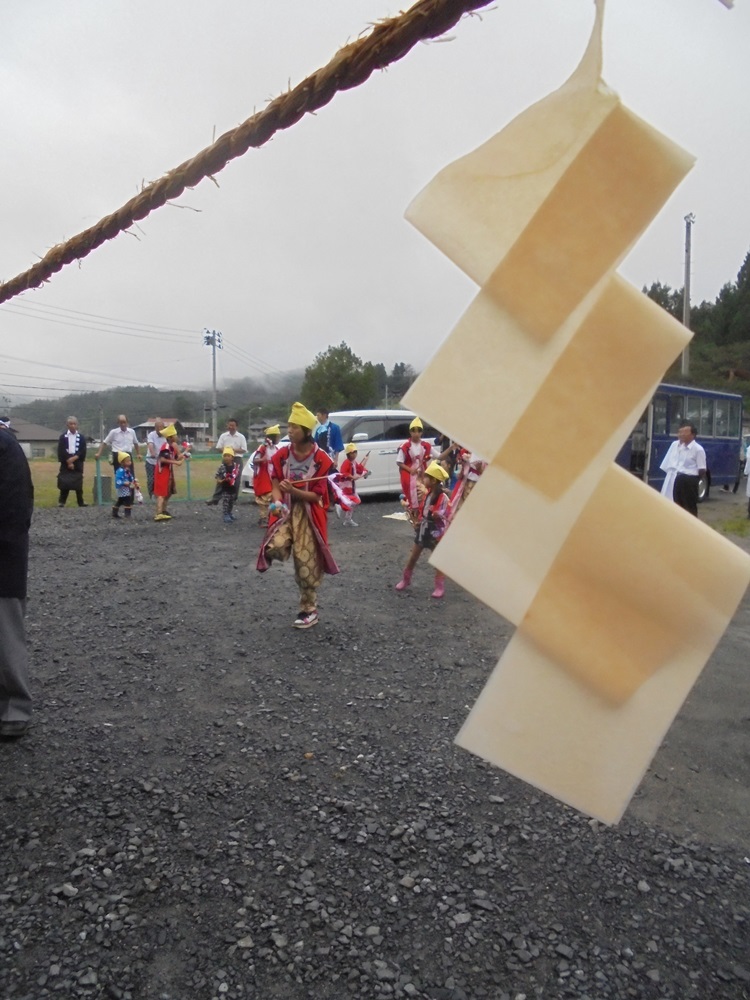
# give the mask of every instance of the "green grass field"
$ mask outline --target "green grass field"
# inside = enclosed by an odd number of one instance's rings
[[[725,534],[730,534],[742,537],[747,537],[750,533],[750,519],[743,515],[718,522],[718,527],[721,532]]]
[[[214,476],[220,462],[220,455],[196,455],[176,470],[177,494],[173,502],[188,499],[197,500],[206,499],[212,494],[214,486]],[[56,506],[58,501],[58,492],[56,482],[60,464],[54,459],[32,459],[29,463],[35,490],[35,507],[48,508]],[[84,480],[84,497],[86,502],[90,504],[95,502],[93,491],[96,473],[96,461],[88,460],[85,465]],[[135,473],[145,493],[146,477],[143,462],[137,461],[135,465]],[[112,467],[103,459],[100,463],[100,472],[102,477],[112,477]],[[68,506],[75,503],[75,494],[68,497]]]

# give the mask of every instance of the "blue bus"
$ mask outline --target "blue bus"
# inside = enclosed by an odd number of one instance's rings
[[[676,439],[678,427],[682,421],[689,421],[698,429],[697,440],[705,449],[707,461],[707,479],[700,481],[699,500],[707,499],[712,485],[735,485],[742,445],[742,427],[743,399],[741,395],[711,390],[661,383],[642,416],[616,457],[616,462],[653,487],[660,489],[666,476],[659,467],[671,443]]]

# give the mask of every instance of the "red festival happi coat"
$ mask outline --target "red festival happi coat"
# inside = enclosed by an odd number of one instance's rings
[[[339,483],[344,494],[349,495],[356,495],[356,482],[352,476],[363,477],[367,468],[361,463],[357,462],[353,462],[349,459],[345,459],[342,463],[339,470]]]
[[[411,454],[411,447],[413,443],[410,438],[399,447],[397,455],[398,462],[411,467],[412,463],[416,464],[418,473],[425,470],[431,459],[431,444],[426,441],[420,441],[421,453],[415,460]],[[415,509],[418,505],[418,499],[416,489],[417,477],[400,468],[400,477],[402,491],[410,507]]]
[[[337,574],[339,570],[328,545],[327,532],[327,510],[329,505],[328,478],[335,469],[333,461],[322,449],[316,446],[313,455],[308,479],[294,484],[300,488],[316,494],[320,499],[314,503],[304,503],[305,511],[310,523],[318,552],[324,571],[329,574]],[[277,450],[273,458],[272,467],[272,478],[278,482],[291,478],[290,467],[291,445],[284,445]],[[284,519],[276,514],[270,514],[269,519],[269,526],[260,551],[256,568],[263,573],[269,566],[265,550],[268,543]],[[291,498],[287,495],[283,495],[282,499],[289,507]]]
[[[254,464],[253,477],[253,489],[256,496],[264,496],[272,491],[271,474],[271,470],[276,446],[268,441],[258,447],[255,458],[260,460],[258,464]]]

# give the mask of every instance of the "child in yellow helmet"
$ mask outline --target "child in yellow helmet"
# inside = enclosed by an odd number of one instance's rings
[[[448,473],[437,461],[431,461],[424,473],[424,479],[427,491],[419,506],[415,534],[415,540],[401,580],[396,584],[395,590],[402,591],[411,585],[413,571],[424,549],[433,550],[443,536],[448,526],[450,503],[442,485],[449,479]],[[442,573],[436,571],[434,589],[431,596],[437,599],[444,597],[445,579]]]

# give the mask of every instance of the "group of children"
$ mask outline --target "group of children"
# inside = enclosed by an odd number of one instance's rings
[[[334,503],[343,509],[344,524],[356,526],[351,513],[357,482],[369,474],[364,461],[359,463],[356,443],[345,446],[346,457],[338,471],[329,454],[316,444],[313,433],[317,422],[314,414],[299,402],[293,405],[289,418],[289,445],[279,445],[280,427],[267,428],[265,443],[256,451],[254,486],[266,530],[255,567],[264,573],[273,562],[293,558],[295,579],[300,595],[300,610],[293,624],[298,629],[307,629],[318,623],[317,593],[324,574],[340,572],[328,547],[327,518],[333,487]],[[410,586],[414,569],[424,549],[433,551],[484,469],[484,464],[475,456],[453,445],[434,459],[430,442],[422,442],[424,428],[418,417],[410,425],[410,439],[399,448],[398,461],[402,479],[403,501],[415,529],[414,542],[401,579],[395,587],[400,592]],[[444,467],[458,460],[457,483],[450,498],[445,488],[454,470]],[[445,578],[437,571],[432,597],[439,599],[445,595]]]
[[[265,439],[254,455],[254,492],[260,510],[259,523],[266,527],[256,566],[263,573],[273,561],[293,558],[295,578],[300,596],[300,609],[293,626],[304,630],[318,623],[317,592],[324,574],[340,572],[328,546],[327,517],[332,498],[345,526],[357,527],[351,512],[358,500],[356,483],[370,474],[365,461],[359,462],[356,443],[346,444],[344,461],[338,471],[329,454],[316,443],[313,432],[318,420],[312,412],[298,402],[293,405],[288,422],[289,444],[280,445],[280,426],[267,427]],[[420,419],[415,417],[409,428],[410,438],[397,450],[404,504],[415,531],[413,547],[396,590],[402,591],[410,586],[415,566],[424,550],[433,551],[483,471],[484,462],[452,444],[434,459],[431,443],[422,440],[424,428]],[[176,445],[177,431],[173,424],[159,432],[164,441],[157,458],[153,488],[157,503],[156,521],[171,520],[166,503],[175,490],[174,469],[186,460]],[[232,447],[225,447],[215,478],[220,488],[224,523],[233,523],[239,470]],[[112,510],[112,517],[130,517],[138,488],[129,454],[118,453],[115,480],[117,498]],[[445,590],[444,575],[437,571],[432,598],[443,598]],[[445,486],[459,465],[455,487],[449,497]]]
[[[153,477],[153,493],[156,500],[156,513],[153,521],[162,522],[171,520],[172,516],[167,509],[168,500],[176,492],[174,476],[174,468],[183,464],[186,455],[177,448],[177,429],[173,423],[159,431],[159,435],[164,439],[158,454]],[[118,519],[121,508],[126,519],[131,517],[133,504],[140,495],[139,484],[134,475],[131,456],[125,452],[117,452],[116,457],[115,480],[116,501],[112,509],[112,517]]]

